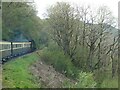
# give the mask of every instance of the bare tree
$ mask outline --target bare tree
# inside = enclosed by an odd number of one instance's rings
[[[73,62],[74,58],[75,53],[76,55],[76,50],[78,41],[77,24],[77,20],[74,19],[74,8],[72,8],[69,4],[65,3],[61,2],[63,3],[56,3],[58,4],[52,7],[48,10],[48,15],[50,18],[50,25],[52,26],[53,32],[54,37],[53,38],[56,43],[57,41],[57,43],[63,50],[65,54],[69,55]]]
[[[77,7],[77,9],[76,10],[67,3],[65,3],[61,2],[63,3],[58,3],[54,6],[49,9],[48,12],[49,20],[51,28],[52,26],[52,31],[53,39],[62,49],[64,51],[65,55],[68,55],[72,60],[77,62],[77,64],[81,64],[79,66],[86,68],[90,71],[93,71],[97,69],[99,70],[100,69],[106,70],[106,69],[110,64],[112,59],[114,59],[113,52],[114,54],[114,45],[115,41],[113,40],[112,40],[110,30],[112,26],[114,23],[114,19],[110,11],[107,7],[104,6],[99,8],[97,12],[91,10],[89,6],[87,7]],[[78,55],[79,51],[78,49],[79,49],[83,50],[81,55]],[[85,48],[88,52],[86,53],[84,53]],[[78,62],[84,61],[84,63],[80,63]],[[111,57],[111,59],[110,60],[110,55]],[[111,40],[108,39],[110,39],[111,37]]]

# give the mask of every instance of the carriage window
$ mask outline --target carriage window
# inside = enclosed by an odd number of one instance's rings
[[[26,47],[26,44],[24,44],[24,47]]]
[[[16,48],[16,44],[13,44],[13,48]]]
[[[24,44],[25,47],[30,47],[30,44]]]
[[[16,43],[17,47],[21,47],[21,44],[17,44]]]
[[[2,44],[0,44],[0,50],[2,50]]]
[[[11,47],[11,45],[9,44],[2,44],[2,49],[10,49]]]
[[[19,47],[22,47],[22,44],[19,44]]]
[[[27,44],[24,44],[24,47],[27,47]]]

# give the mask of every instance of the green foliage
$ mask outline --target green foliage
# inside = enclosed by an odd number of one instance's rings
[[[100,87],[103,88],[118,88],[119,84],[118,86],[119,82],[118,84],[118,78],[116,77],[114,78],[108,78],[104,79],[104,80]]]
[[[6,2],[2,4],[2,25],[3,23],[2,34],[3,34],[2,37],[3,40],[14,40],[14,39],[16,36],[16,32],[19,32],[23,34],[26,38],[32,40],[30,39],[34,40],[37,47],[38,48],[40,43],[39,42],[40,34],[43,27],[42,25],[43,21],[36,15],[36,11],[33,3],[17,2]]]
[[[65,88],[94,88],[96,85],[96,83],[93,78],[93,74],[91,73],[90,73],[83,72],[79,73],[78,83],[77,81],[75,84],[70,83],[72,82],[65,81],[63,85],[64,85]]]
[[[2,39],[2,21],[1,14],[0,15],[0,39]],[[0,12],[1,13],[1,9]]]
[[[2,76],[3,80],[2,78],[3,82],[3,86],[5,87],[12,88],[38,88],[41,86],[39,85],[38,84],[36,78],[33,76],[31,74],[29,70],[29,66],[36,61],[40,59],[38,58],[37,54],[33,53],[28,55],[15,59],[17,60],[11,60],[10,62],[3,65],[3,74],[2,72],[3,76],[2,74],[3,78]]]
[[[48,45],[49,40],[48,35],[45,31],[41,31],[40,33],[39,40],[39,46],[38,47],[39,49],[43,49],[44,47]]]
[[[86,65],[87,65],[87,60],[88,52],[88,48],[84,47],[80,45],[77,47],[77,52],[75,56],[76,60],[73,61],[75,62],[73,62],[75,66],[79,68],[81,70],[87,72],[88,69]]]
[[[101,69],[102,70],[98,70],[94,71],[94,78],[97,83],[96,87],[99,88],[117,88],[118,86],[118,76],[117,75],[119,74],[117,74],[112,78],[111,74],[113,73],[109,70],[107,71],[105,71]],[[110,67],[109,68],[110,70]]]
[[[81,72],[79,75],[79,79],[77,85],[76,83],[75,87],[82,88],[94,88],[96,85],[96,83],[93,78],[93,74],[91,73]]]
[[[54,68],[58,71],[64,74],[68,77],[71,77],[75,79],[78,75],[78,69],[72,64],[71,59],[67,56],[65,56],[63,51],[54,43],[54,44],[49,45],[48,48],[45,49],[41,55],[41,59],[43,60],[47,63],[53,65]]]

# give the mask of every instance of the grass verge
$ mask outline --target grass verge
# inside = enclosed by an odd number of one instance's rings
[[[2,76],[3,74],[2,79],[3,77],[2,81],[3,79],[3,88],[37,88],[41,86],[39,85],[38,84],[36,78],[31,74],[29,69],[30,65],[40,59],[39,58],[39,57],[35,52],[18,58],[16,60],[12,60],[8,62],[3,65],[3,71]]]

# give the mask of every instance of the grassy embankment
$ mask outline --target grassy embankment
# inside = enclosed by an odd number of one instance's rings
[[[3,65],[3,78],[2,76],[3,80],[3,89],[4,87],[7,88],[37,88],[41,86],[36,82],[36,78],[31,74],[29,69],[30,65],[38,60],[39,60],[39,58],[37,54],[35,53],[31,53],[33,54],[29,54],[16,59],[17,60],[12,60],[8,62]]]

